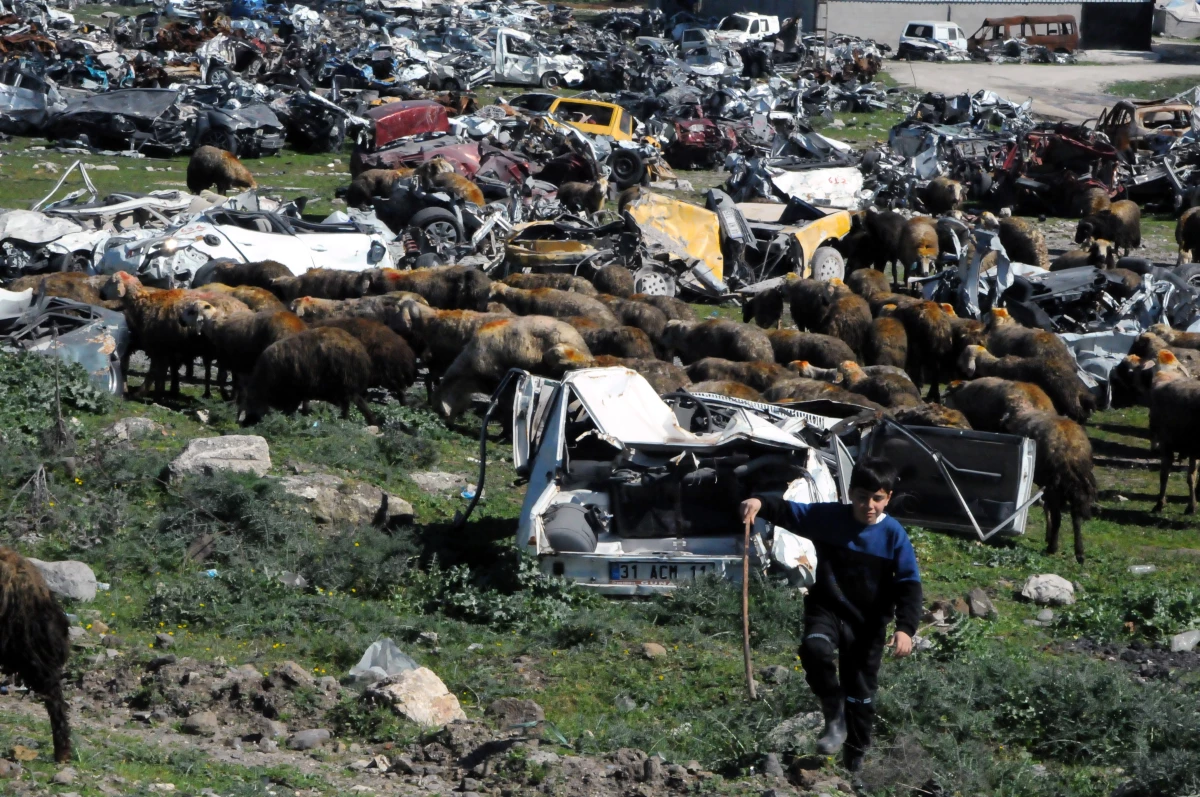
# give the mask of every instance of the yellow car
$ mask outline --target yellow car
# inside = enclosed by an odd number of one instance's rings
[[[634,133],[635,118],[628,110],[616,104],[593,100],[559,97],[548,107],[548,118],[552,124],[566,125],[576,129],[593,139],[603,139],[610,143],[611,153],[604,162],[611,170],[611,178],[619,188],[624,189],[640,183],[647,179],[670,179],[674,176],[661,158],[661,144],[651,137],[635,138]]]
[[[758,244],[758,257],[753,250],[746,250],[747,265],[754,274],[747,282],[765,279],[788,272],[807,278],[822,280],[844,277],[845,270],[843,258],[831,245],[849,233],[852,227],[852,213],[845,210],[808,206],[810,218],[800,219],[783,224],[780,219],[789,206],[777,204],[740,203],[736,206],[750,227]]]
[[[633,141],[633,116],[621,106],[607,102],[560,97],[551,104],[548,114],[552,119],[569,125],[590,135],[607,137],[617,141]]]

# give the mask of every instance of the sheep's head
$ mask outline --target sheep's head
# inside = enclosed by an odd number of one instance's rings
[[[455,172],[454,166],[444,157],[438,156],[420,165],[416,171],[419,176],[430,179],[439,174],[451,174]]]
[[[1160,374],[1178,374],[1185,378],[1190,378],[1190,374],[1186,368],[1170,350],[1164,349],[1157,354],[1157,372]]]
[[[1015,324],[1016,323],[1006,309],[1002,308],[993,308],[990,313],[987,319],[987,328],[990,329],[996,327]]]
[[[184,303],[180,310],[178,319],[181,326],[185,327],[191,334],[200,334],[206,325],[214,320],[220,315],[220,311],[213,305],[206,301],[197,299]]]
[[[1148,331],[1153,334],[1161,338],[1165,341],[1169,339],[1172,335],[1173,330],[1167,323],[1158,323],[1151,326]]]
[[[424,328],[424,323],[429,316],[433,315],[433,310],[427,306],[411,299],[407,299],[399,304],[397,318],[398,334],[407,337],[417,334]]]
[[[695,322],[691,322],[679,320],[669,320],[665,326],[662,336],[662,345],[668,354],[673,353],[682,346],[688,334],[694,326]]]
[[[834,381],[835,384],[845,382],[853,383],[865,378],[866,374],[858,363],[852,360],[845,360],[836,367],[837,377]]]
[[[956,205],[964,203],[967,198],[967,192],[966,188],[961,182],[955,181],[950,181],[953,200]]]
[[[117,298],[123,299],[129,296],[136,296],[142,288],[142,284],[138,278],[124,271],[120,271],[113,275],[114,282],[112,290],[114,291]]]
[[[1156,364],[1155,360],[1145,361],[1137,355],[1128,355],[1110,371],[1109,382],[1111,394],[1110,406],[1117,409],[1128,407],[1143,402],[1147,394]]]
[[[1084,244],[1089,243],[1096,238],[1096,224],[1094,220],[1090,218],[1085,218],[1079,222],[1075,236],[1075,242],[1079,244]]]
[[[291,302],[289,306],[290,311],[300,318],[305,318],[312,315],[319,300],[313,297],[299,297]]]
[[[940,303],[939,306],[944,313],[949,316],[953,318],[957,318],[957,314],[952,304],[946,303]]]
[[[1115,267],[1116,255],[1112,242],[1102,239],[1095,239],[1092,243],[1089,249],[1089,261],[1092,265],[1103,266],[1107,268],[1111,268]]]
[[[977,363],[981,356],[987,353],[983,346],[973,345],[968,345],[964,350],[960,356],[958,364],[960,369],[965,376],[969,378],[975,375]]]

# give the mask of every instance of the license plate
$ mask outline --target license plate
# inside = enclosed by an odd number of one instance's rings
[[[716,572],[716,563],[710,562],[666,563],[652,562],[624,562],[610,564],[610,581],[651,582],[671,582],[691,580]]]

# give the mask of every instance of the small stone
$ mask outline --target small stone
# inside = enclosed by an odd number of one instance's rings
[[[278,580],[282,585],[295,589],[303,589],[308,586],[308,582],[303,576],[289,571],[281,573]]]
[[[1171,652],[1184,652],[1194,650],[1200,643],[1200,630],[1190,630],[1188,631],[1174,635],[1171,639]]]
[[[163,793],[171,793],[175,791],[177,787],[172,783],[153,783],[147,787],[151,791]]]
[[[276,739],[284,737],[288,735],[287,725],[285,723],[269,719],[263,716],[258,716],[253,719],[250,724],[250,729],[252,734],[260,736],[261,738]]]
[[[640,649],[641,655],[648,659],[654,659],[659,658],[667,654],[665,647],[658,643],[653,642],[641,643]]]
[[[1053,611],[1049,609],[1044,609],[1039,611],[1036,617],[1037,620],[1042,623],[1048,623],[1053,621],[1055,615]]]
[[[786,682],[791,675],[791,670],[784,666],[780,665],[770,665],[760,670],[760,678],[764,683],[777,685]]]
[[[959,615],[965,615],[969,614],[970,608],[966,600],[957,597],[953,603],[953,610]]]
[[[659,781],[665,776],[665,773],[662,761],[656,756],[651,756],[644,761],[643,768],[643,778],[646,783],[653,783]]]
[[[330,738],[330,732],[325,729],[312,729],[299,732],[291,736],[288,740],[288,748],[294,750],[309,750],[320,746]]]
[[[976,587],[968,592],[965,597],[969,610],[970,616],[974,618],[993,619],[997,616],[997,612],[993,603],[984,590],[980,587]]]
[[[293,687],[311,688],[314,684],[314,679],[307,670],[295,662],[290,660],[284,662],[274,669],[274,673],[281,678],[289,685]]]
[[[683,765],[689,774],[695,775],[703,770],[701,764],[695,760],[689,760]]]
[[[467,652],[473,652],[483,650],[485,646],[480,643],[471,643],[467,648]]]
[[[840,119],[835,119],[830,125],[831,128],[836,129],[843,129],[846,127],[846,123]]]
[[[56,772],[52,779],[52,783],[60,785],[70,785],[76,780],[76,771],[71,767],[66,767]]]
[[[216,734],[220,726],[218,718],[214,712],[208,711],[194,713],[183,721],[181,728],[182,732],[189,734],[212,737]]]
[[[451,491],[458,492],[468,482],[465,477],[449,473],[437,471],[417,472],[409,473],[409,478],[423,491],[429,493],[442,493]]]
[[[80,601],[93,601],[96,595],[98,582],[92,569],[86,563],[70,560],[55,562],[45,562],[31,557],[28,561],[39,570],[51,592],[58,596]]]
[[[486,710],[487,715],[494,718],[498,727],[503,730],[511,727],[528,723],[539,723],[545,720],[543,708],[534,701],[511,698],[501,698],[491,703]]]
[[[560,756],[552,751],[546,750],[537,750],[529,755],[527,760],[533,764],[545,767],[556,765],[560,762]]]
[[[462,779],[459,790],[465,792],[477,792],[484,786],[481,782],[473,778],[466,777]]]
[[[19,778],[23,770],[19,764],[5,759],[0,759],[0,779],[14,779]]]
[[[168,722],[171,718],[167,712],[161,709],[158,709],[151,712],[150,717],[151,721],[159,723],[163,723]]]
[[[626,695],[621,695],[616,698],[614,702],[615,708],[619,711],[626,713],[633,711],[637,709],[637,703],[630,697]]]
[[[1131,500],[1127,497],[1119,494],[1116,496],[1116,500],[1121,503],[1129,502],[1127,501]]]
[[[164,649],[173,646],[174,642],[173,636],[165,633],[157,633],[155,636],[155,643],[157,648]]]
[[[91,624],[90,632],[98,636],[103,637],[109,631],[109,627],[101,621],[97,620]]]
[[[277,751],[279,746],[277,741],[273,739],[269,739],[264,737],[259,740],[256,745],[260,752],[268,753]]]
[[[781,764],[778,754],[773,752],[767,754],[764,759],[762,769],[763,774],[769,777],[785,778],[785,772]]]
[[[1021,596],[1039,605],[1069,605],[1075,603],[1075,587],[1071,582],[1062,577],[1055,574],[1043,574],[1029,577],[1021,589]]]
[[[36,760],[38,756],[37,750],[23,745],[17,744],[12,748],[11,757],[17,761],[25,763]]]
[[[427,632],[421,632],[418,637],[418,642],[432,647],[438,645],[439,635],[435,632],[425,631]]]

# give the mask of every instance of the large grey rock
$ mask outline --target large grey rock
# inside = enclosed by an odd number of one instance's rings
[[[391,706],[396,713],[420,725],[432,727],[445,725],[452,721],[467,719],[456,696],[449,692],[439,677],[428,668],[420,667],[414,670],[408,670],[386,678],[368,687],[367,694]]]
[[[305,501],[314,519],[323,524],[342,523],[353,525],[373,524],[380,526],[388,526],[411,521],[414,515],[412,505],[397,496],[386,493],[378,487],[360,481],[344,479],[328,473],[312,473],[289,476],[280,480],[280,484],[287,493]]]
[[[1171,652],[1184,652],[1194,650],[1200,642],[1200,630],[1192,630],[1174,635],[1171,639]]]
[[[1030,575],[1021,590],[1021,596],[1039,605],[1069,605],[1075,603],[1075,590],[1071,582],[1060,576],[1053,574]]]
[[[166,431],[162,425],[148,418],[135,416],[120,419],[104,430],[101,435],[105,438],[117,441],[126,441],[164,435]]]
[[[976,587],[968,592],[965,597],[966,602],[968,606],[970,616],[974,618],[992,619],[997,616],[997,611],[993,603],[982,588]]]
[[[409,477],[421,490],[430,493],[460,492],[469,480],[463,476],[445,472],[432,471],[430,472],[415,472],[409,473]]]
[[[97,590],[97,580],[91,568],[83,562],[68,560],[56,562],[46,562],[32,558],[28,560],[40,571],[50,590],[58,596],[81,601],[90,601],[95,598]]]
[[[210,711],[201,711],[193,714],[183,721],[181,728],[184,733],[212,737],[219,731],[220,723],[215,713]]]
[[[191,439],[186,448],[169,466],[171,477],[176,478],[186,475],[207,475],[220,471],[251,472],[264,477],[271,467],[269,447],[264,437],[253,435],[229,435],[217,437]]]
[[[297,732],[288,739],[287,746],[293,750],[309,750],[320,746],[330,738],[330,732],[325,729],[314,729]]]

